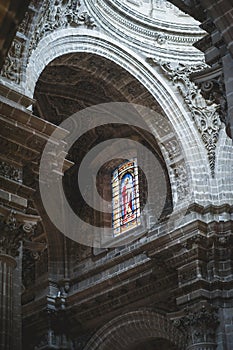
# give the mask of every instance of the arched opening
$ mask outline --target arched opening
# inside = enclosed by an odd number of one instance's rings
[[[109,322],[96,332],[84,348],[84,350],[106,350],[110,349],[115,350],[139,350],[143,349],[150,350],[179,350],[184,349],[185,339],[184,334],[177,329],[167,317],[154,311],[148,310],[133,311],[117,317]]]
[[[49,121],[57,125],[69,116],[78,111],[89,106],[106,102],[129,102],[142,105],[152,109],[164,116],[164,113],[161,107],[154,98],[140,82],[127,71],[116,63],[99,55],[79,52],[64,55],[57,58],[48,64],[41,74],[36,84],[34,95],[36,102],[34,109],[34,113],[40,117]]]
[[[73,114],[85,108],[103,103],[114,102],[128,102],[144,106],[164,117],[162,109],[153,97],[141,83],[129,73],[117,64],[101,56],[85,53],[72,53],[56,58],[42,72],[36,85],[34,96],[36,103],[33,112],[40,117],[58,125],[64,120]],[[83,220],[96,226],[104,225],[108,227],[112,225],[112,213],[105,215],[93,210],[84,200],[77,185],[77,179],[80,165],[82,160],[93,147],[109,139],[122,138],[136,141],[150,150],[158,161],[165,174],[167,186],[167,197],[161,217],[164,217],[172,211],[172,201],[169,177],[163,155],[156,139],[153,134],[145,130],[125,124],[110,124],[92,128],[78,139],[69,151],[68,158],[74,162],[74,166],[66,172],[64,179],[64,188],[68,201],[72,208]],[[99,182],[101,196],[111,191],[111,174],[114,169],[113,163],[109,166],[104,165],[105,159],[99,173],[105,181]],[[146,183],[145,178],[139,169],[140,205],[143,209],[143,202],[146,198]],[[107,199],[111,205],[112,199],[109,195]],[[95,160],[93,158],[90,162],[90,169]],[[117,158],[117,152],[114,157]]]

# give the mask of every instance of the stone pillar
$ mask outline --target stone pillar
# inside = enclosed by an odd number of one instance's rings
[[[42,324],[47,325],[40,337],[38,343],[34,346],[34,350],[49,350],[58,349],[69,350],[73,349],[73,343],[70,332],[72,327],[72,320],[73,316],[71,311],[66,309],[66,302],[67,294],[69,290],[69,284],[68,280],[64,280],[60,285],[50,279],[49,284],[49,292],[47,296],[47,302],[46,313],[42,314],[44,318]]]
[[[13,341],[14,337],[13,328],[14,327],[13,322],[14,301],[13,274],[15,268],[17,264],[15,259],[19,253],[19,248],[23,239],[31,230],[33,226],[31,223],[20,222],[16,219],[15,212],[11,211],[7,216],[0,215],[0,349],[8,350],[12,350],[20,348],[17,343],[16,348]]]
[[[8,350],[12,350],[12,338],[13,316],[13,271],[16,266],[16,262],[14,258],[7,254],[0,254],[0,349]]]
[[[198,305],[195,309],[193,308],[186,311],[186,315],[180,319],[180,324],[183,329],[187,335],[187,345],[186,350],[215,350],[217,346],[216,341],[216,331],[218,324],[218,317],[215,308],[208,304],[203,304],[200,306]]]

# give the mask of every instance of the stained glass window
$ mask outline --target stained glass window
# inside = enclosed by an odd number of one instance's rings
[[[112,225],[115,236],[120,234],[133,228],[140,224],[140,208],[139,193],[138,170],[137,161],[135,158],[122,164],[115,169],[112,174],[112,204],[113,208],[112,219]]]

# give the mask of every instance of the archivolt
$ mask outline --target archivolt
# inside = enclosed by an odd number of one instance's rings
[[[84,52],[101,56],[106,58],[122,67],[138,80],[151,94],[161,107],[166,115],[165,124],[161,123],[161,119],[155,118],[155,120],[145,120],[160,145],[168,170],[173,191],[173,197],[174,209],[177,204],[182,207],[187,195],[198,192],[199,180],[199,175],[196,170],[201,164],[203,176],[208,176],[209,172],[207,157],[198,133],[192,122],[190,117],[171,88],[167,83],[163,76],[157,73],[141,56],[107,36],[94,30],[75,28],[70,29],[62,29],[48,35],[41,40],[36,48],[31,55],[26,72],[26,80],[23,88],[25,93],[32,98],[36,83],[41,73],[48,64],[56,58],[65,55],[63,54]]]
[[[89,341],[83,350],[124,350],[130,347],[134,344],[151,339],[163,339],[168,341],[178,349],[184,349],[185,339],[184,335],[164,316],[156,312],[149,310],[141,310],[127,313],[112,320],[101,328]]]

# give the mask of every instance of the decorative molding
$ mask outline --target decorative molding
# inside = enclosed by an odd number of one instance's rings
[[[4,65],[1,72],[1,75],[15,83],[19,84],[20,82],[20,69],[21,67],[20,60],[22,60],[23,45],[24,47],[23,41],[25,41],[20,38],[16,37],[13,41],[11,46],[6,57]]]
[[[3,161],[0,161],[0,176],[2,176],[8,179],[16,181],[22,183],[22,169],[16,167]]]
[[[8,53],[3,67],[1,71],[1,75],[6,78],[17,84],[20,84],[23,65],[27,63],[33,50],[35,49],[42,38],[48,34],[58,29],[61,29],[69,27],[75,27],[83,25],[92,30],[96,25],[93,18],[88,13],[82,1],[70,0],[65,1],[61,0],[43,0],[37,16],[34,7],[29,7],[22,22],[19,27],[15,38]]]
[[[216,348],[215,337],[216,336],[215,332],[217,327],[219,323],[217,312],[217,308],[207,304],[203,304],[196,312],[187,308],[185,311],[186,314],[178,320],[175,320],[174,323],[177,327],[184,330],[187,335],[188,341],[190,346],[189,349],[196,349],[195,345],[202,343],[202,349],[207,349],[211,350]],[[208,345],[208,348],[204,347]]]
[[[48,320],[49,328],[47,332],[40,338],[38,343],[34,348],[38,350],[43,349],[49,347],[58,349],[73,349],[71,340],[69,338],[69,334],[71,326],[72,312],[66,310],[66,298],[67,294],[65,286],[61,288],[55,283],[53,287],[55,294],[47,296],[47,306],[44,313],[44,317]]]
[[[201,137],[207,151],[208,158],[212,177],[215,175],[215,164],[216,156],[215,152],[221,126],[221,122],[219,113],[220,107],[213,99],[205,99],[202,95],[201,90],[195,83],[190,80],[190,76],[192,73],[200,71],[206,67],[206,63],[201,63],[197,65],[193,66],[181,63],[175,63],[158,61],[153,58],[148,58],[147,61],[153,65],[158,65],[178,89],[191,113]]]
[[[62,0],[53,0],[49,1],[45,0],[43,4],[38,17],[37,23],[35,27],[34,34],[31,38],[29,48],[28,60],[33,49],[37,47],[38,43],[43,37],[52,32],[58,29],[68,28],[68,26],[75,27],[83,25],[91,29],[95,27],[96,25],[92,17],[88,13],[85,7],[80,0],[69,0],[65,2]]]
[[[179,201],[184,199],[187,198],[187,197],[189,193],[189,184],[187,170],[186,166],[184,161],[180,162],[173,165],[172,166],[174,173],[175,180],[176,184],[176,189],[177,197]]]
[[[202,95],[205,99],[212,101],[214,101],[220,106],[219,113],[221,121],[225,124],[227,124],[227,100],[225,88],[224,78],[223,74],[221,74],[217,77],[212,78],[210,77],[207,81],[203,81],[197,85],[200,87]]]
[[[169,42],[183,43],[185,42],[190,45],[195,42],[203,36],[202,32],[198,26],[188,28],[187,24],[169,22],[170,26],[168,28],[166,21],[166,15],[162,21],[156,18],[135,12],[134,9],[125,4],[121,1],[98,0],[98,6],[96,6],[95,0],[88,0],[88,7],[96,13],[100,19],[104,14],[108,15],[103,18],[106,25],[111,18],[118,24],[120,24],[122,29],[127,33],[127,29],[134,32],[156,41],[161,33],[162,33]],[[110,28],[116,30],[115,26],[112,22]],[[171,4],[167,2],[168,6],[172,6]]]
[[[17,218],[13,209],[8,216],[0,218],[0,253],[9,255],[15,257],[18,255],[18,250],[23,239],[33,234],[36,223],[34,222],[20,222]]]
[[[111,349],[117,348],[117,344],[119,349],[131,349],[133,344],[141,344],[144,339],[163,339],[168,341],[168,344],[172,344],[174,345],[168,348],[176,349],[185,349],[184,335],[178,330],[174,326],[166,316],[150,308],[144,309],[142,308],[136,311],[132,310],[126,313],[124,309],[113,318],[106,323],[93,335],[84,348],[84,350]],[[168,347],[159,345],[152,348],[166,348]],[[148,347],[141,346],[140,349]],[[132,341],[133,338],[134,343]]]

